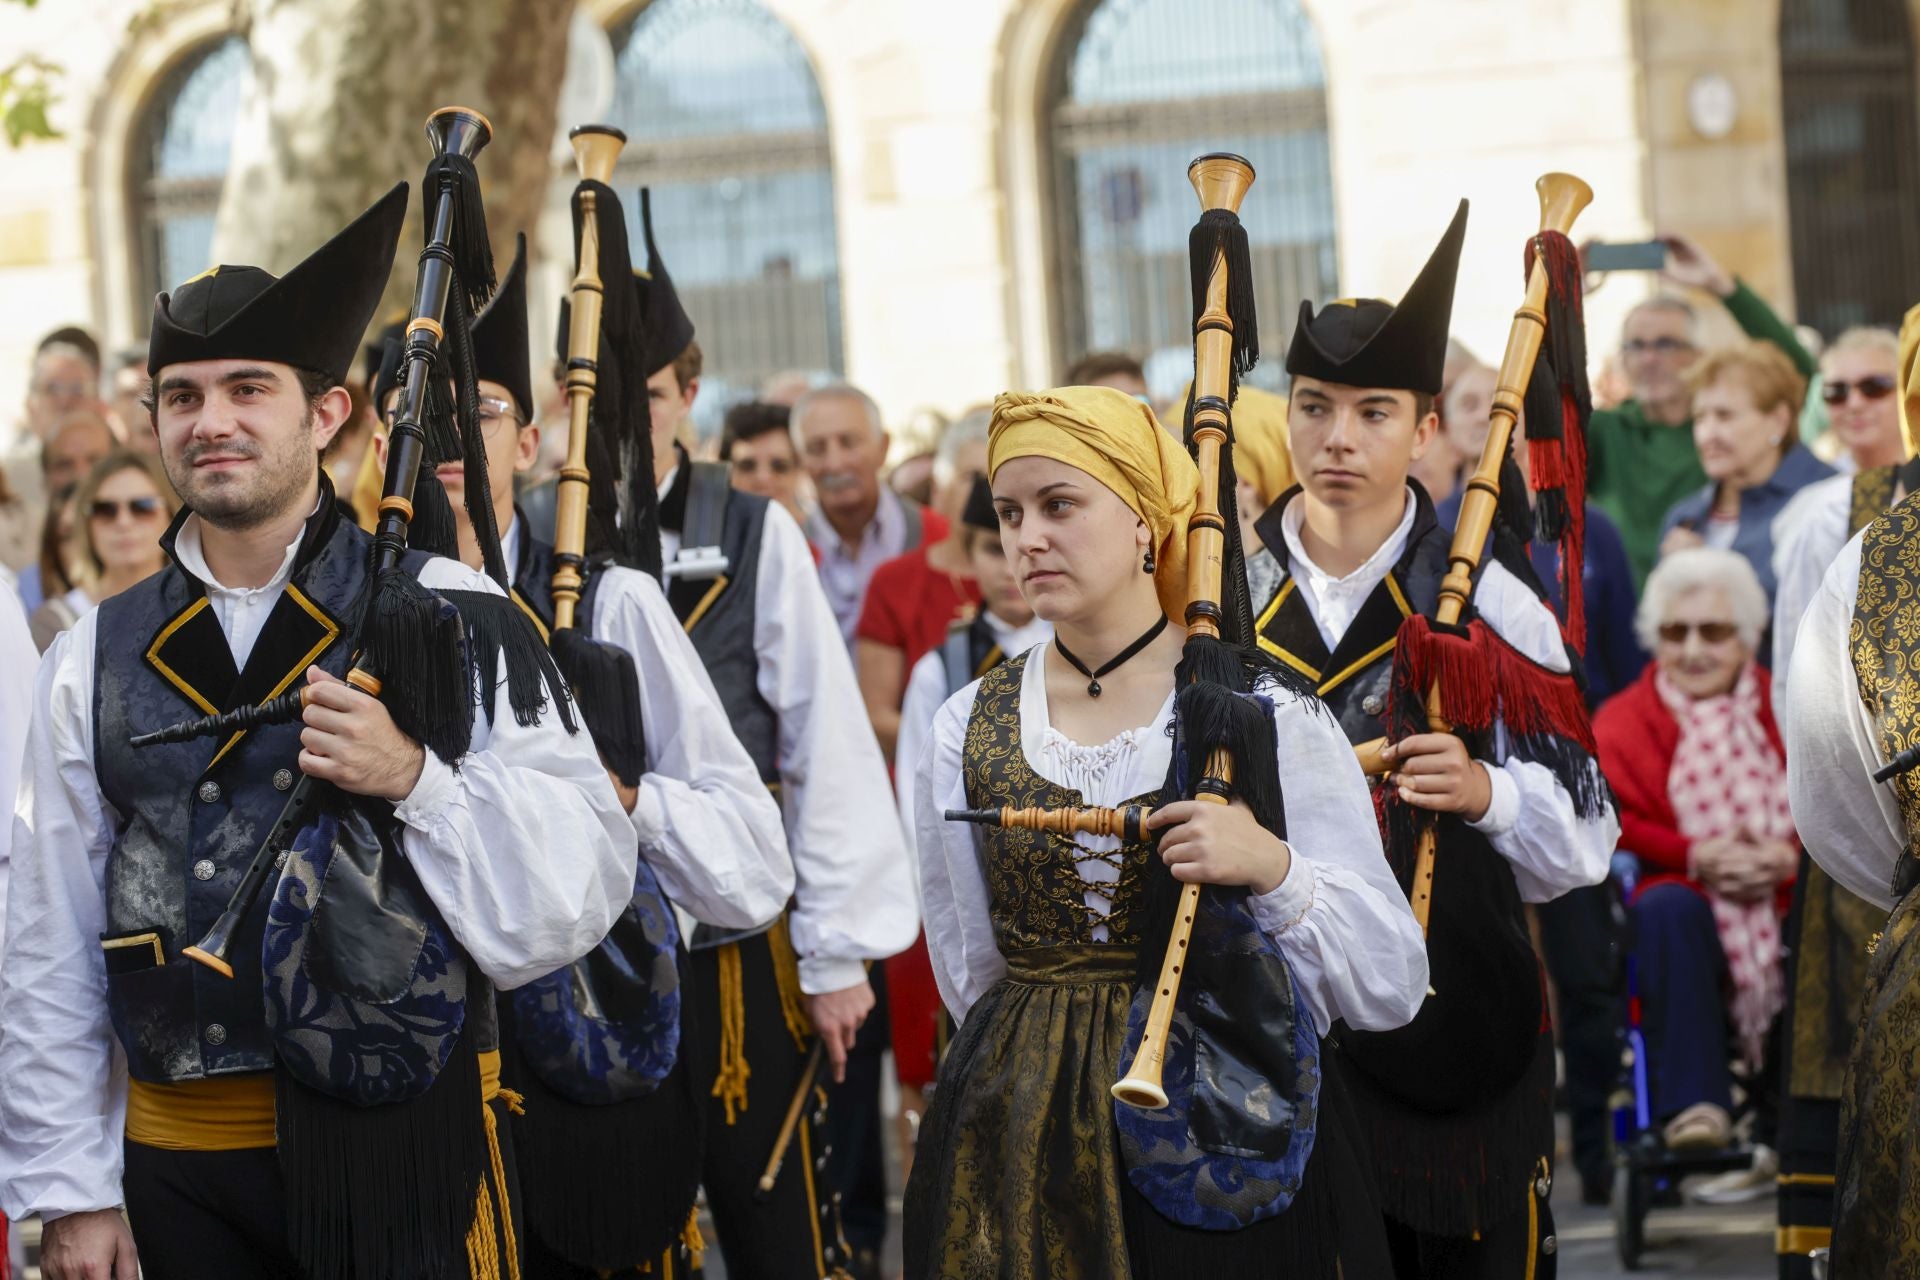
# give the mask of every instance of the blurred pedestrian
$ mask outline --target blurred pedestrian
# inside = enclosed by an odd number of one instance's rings
[[[1144,402],[1149,402],[1149,389],[1142,362],[1132,354],[1116,351],[1088,352],[1068,367],[1062,386],[1104,386],[1114,388]]]
[[[178,507],[155,458],[122,450],[101,461],[80,484],[74,499],[74,532],[78,546],[72,588],[60,596],[49,596],[31,616],[30,625],[34,643],[43,653],[59,633],[70,628],[87,609],[158,572],[166,562],[161,538]]]
[[[797,523],[805,520],[805,511],[798,496],[803,473],[788,425],[790,407],[765,401],[752,401],[729,407],[724,417],[718,459],[728,464],[730,481],[735,489],[767,498],[783,506]]]

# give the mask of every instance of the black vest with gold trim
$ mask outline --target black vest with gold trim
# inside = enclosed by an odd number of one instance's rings
[[[768,785],[778,783],[778,713],[758,691],[759,659],[754,647],[756,600],[761,544],[769,503],[765,498],[732,490],[725,465],[689,461],[683,453],[674,482],[660,502],[660,528],[680,534],[682,557],[708,547],[719,547],[727,566],[715,574],[675,575],[670,564],[665,594],[710,675],[736,736]]]
[[[118,818],[106,869],[108,1005],[134,1078],[159,1083],[272,1068],[275,1060],[262,999],[261,940],[270,895],[263,895],[234,938],[232,981],[180,956],[213,925],[279,814],[298,775],[301,722],[137,750],[127,744],[131,736],[196,714],[221,712],[276,696],[300,680],[310,663],[342,676],[350,658],[343,638],[365,578],[369,537],[339,516],[329,497],[308,523],[289,579],[242,668],[238,669],[204,586],[175,563],[100,605],[95,638],[94,752],[100,790]],[[170,558],[181,520],[162,539]]]
[[[1331,1038],[1344,1049],[1363,1129],[1371,1138],[1383,1205],[1392,1217],[1422,1231],[1463,1236],[1492,1227],[1504,1214],[1524,1209],[1537,1162],[1553,1152],[1551,1038],[1545,1034],[1540,988],[1519,890],[1510,867],[1480,832],[1450,814],[1440,820],[1429,953],[1434,987],[1448,987],[1446,997],[1430,996],[1413,1024],[1392,1033],[1359,1033],[1340,1025]],[[1410,481],[1416,508],[1406,547],[1330,652],[1296,584],[1282,527],[1283,513],[1299,489],[1282,496],[1260,518],[1255,527],[1283,570],[1276,594],[1256,614],[1257,641],[1265,652],[1311,681],[1354,745],[1383,737],[1397,632],[1412,613],[1434,617],[1451,541],[1423,488]],[[1386,831],[1386,853],[1404,892],[1410,886],[1414,848]],[[1484,744],[1468,743],[1476,758],[1492,758]],[[1475,616],[1470,603],[1461,625]]]

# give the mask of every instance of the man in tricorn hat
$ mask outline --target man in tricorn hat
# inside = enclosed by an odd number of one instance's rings
[[[1288,356],[1290,442],[1299,483],[1259,517],[1255,529],[1283,571],[1269,598],[1254,601],[1261,648],[1313,682],[1356,746],[1386,736],[1382,835],[1403,887],[1410,886],[1420,825],[1439,823],[1428,940],[1434,989],[1413,1024],[1391,1033],[1333,1032],[1377,1177],[1397,1276],[1497,1280],[1553,1274],[1549,1204],[1554,1059],[1521,902],[1546,900],[1604,877],[1618,827],[1590,752],[1578,691],[1570,698],[1578,721],[1548,735],[1509,736],[1498,722],[1466,737],[1426,731],[1420,692],[1394,697],[1405,619],[1434,613],[1451,543],[1409,467],[1432,443],[1455,277],[1467,213],[1463,201],[1446,235],[1401,302],[1343,299],[1316,312],[1304,303]],[[1572,688],[1571,663],[1556,622],[1522,557],[1513,564],[1490,562],[1479,576],[1469,613],[1492,629],[1481,641],[1503,680],[1530,667],[1538,680]]]
[[[794,887],[794,875],[778,808],[729,725],[706,671],[654,577],[638,568],[595,559],[576,624],[631,657],[636,667],[647,770],[635,789],[620,786],[642,857],[666,897],[696,920],[719,928],[746,929],[779,915]],[[530,1094],[528,1117],[515,1125],[532,1280],[601,1273],[611,1262],[671,1275],[678,1246],[700,1180],[698,1128],[682,1112],[705,1105],[705,1088],[691,1089],[690,1037],[682,1034],[673,1071],[653,1094],[614,1105],[582,1105],[561,1091],[594,1082],[532,1078],[532,1064],[507,1049],[508,1085]],[[554,547],[532,533],[513,505],[513,476],[537,456],[542,426],[535,422],[525,295],[525,237],[515,259],[472,331],[488,479],[514,598],[546,635],[553,625]],[[635,458],[645,474],[636,489],[644,501],[654,500],[649,438],[642,421],[631,451],[617,439],[590,440],[589,467],[594,470]],[[465,468],[453,463],[438,472],[453,502],[463,561],[478,569],[483,557],[464,507]],[[602,269],[612,271],[626,251],[612,242],[621,213],[606,191],[600,210]],[[595,1129],[633,1148],[630,1159],[593,1160]],[[592,432],[616,436],[625,424],[617,409],[602,402]],[[692,1028],[711,1021],[717,1011],[702,1009],[682,1022]],[[625,479],[615,473],[601,491],[613,494]]]
[[[486,1172],[500,1114],[491,983],[509,989],[566,964],[595,946],[624,907],[636,876],[632,829],[588,739],[549,717],[518,724],[496,671],[476,673],[484,698],[458,769],[399,730],[383,702],[344,681],[370,564],[368,536],[340,517],[319,457],[350,408],[341,383],[387,279],[407,200],[403,184],[281,278],[254,267],[220,265],[156,299],[149,351],[152,427],[183,512],[165,537],[169,566],[86,616],[50,650],[40,669],[9,902],[10,938],[0,1002],[0,1206],[46,1220],[43,1271],[52,1280],[301,1277],[507,1274],[514,1232],[503,1180]],[[302,774],[328,785],[313,793],[339,827],[307,829],[281,846],[281,875],[238,923],[224,975],[189,958],[267,840]],[[366,925],[369,913],[333,900],[356,870],[313,860],[315,849],[347,849],[366,822],[398,851],[344,984],[340,946],[322,943],[319,921]],[[251,705],[304,682],[310,694],[301,722],[135,750],[129,737],[195,715]],[[368,1038],[342,1020],[395,993],[352,987],[369,970],[395,976],[420,1034]],[[428,591],[476,594],[512,611],[486,579],[454,562],[408,552],[401,565]]]
[[[699,929],[693,933],[693,991],[701,1009],[715,1011],[704,1034],[717,1073],[708,1116],[707,1194],[730,1274],[810,1280],[850,1264],[820,1207],[834,1198],[828,1177],[849,1152],[841,1150],[818,1171],[797,1156],[822,1150],[810,1110],[775,1193],[764,1201],[753,1194],[799,1080],[812,1035],[823,1040],[828,1063],[821,1084],[841,1078],[856,1035],[876,1002],[863,965],[904,950],[917,933],[917,907],[884,763],[864,715],[851,663],[801,531],[781,507],[733,489],[725,466],[693,462],[674,441],[698,394],[701,351],[654,240],[644,192],[642,222],[649,264],[635,279],[645,319],[647,379],[667,597],[710,673],[737,735],[781,804],[798,883],[790,910],[747,931]]]

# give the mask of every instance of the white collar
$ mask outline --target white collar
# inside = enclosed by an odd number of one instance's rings
[[[1383,579],[1405,551],[1418,506],[1410,488],[1405,491],[1405,508],[1399,524],[1381,545],[1360,565],[1343,577],[1335,577],[1317,566],[1305,551],[1300,535],[1305,516],[1304,493],[1295,496],[1282,513],[1282,532],[1289,553],[1290,569],[1294,576],[1306,575],[1316,583],[1335,585],[1372,585]]]
[[[520,524],[516,507],[514,515],[506,529],[502,532],[500,540],[509,588],[517,584],[518,541],[520,534]]]
[[[181,568],[207,586],[209,590],[231,595],[245,596],[270,591],[278,591],[291,577],[293,563],[307,530],[307,523],[303,522],[286,548],[281,564],[268,582],[258,588],[230,588],[219,582],[213,575],[205,560],[200,527],[201,518],[195,513],[187,516],[176,536],[174,554]],[[320,510],[317,502],[313,512]]]

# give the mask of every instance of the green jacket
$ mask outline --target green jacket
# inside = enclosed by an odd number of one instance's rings
[[[1667,426],[1649,421],[1638,401],[1628,400],[1613,409],[1595,409],[1589,423],[1589,498],[1618,524],[1638,590],[1657,559],[1664,517],[1673,505],[1706,484],[1689,422]],[[1746,283],[1737,281],[1734,293],[1724,303],[1747,336],[1770,342],[1785,352],[1805,377],[1817,372],[1817,361],[1802,348],[1791,330]]]

